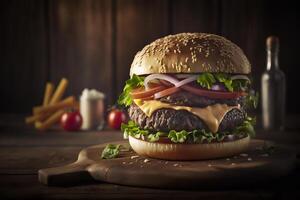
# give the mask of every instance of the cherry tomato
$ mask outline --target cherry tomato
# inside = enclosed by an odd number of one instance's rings
[[[113,109],[113,111],[112,109],[108,115],[108,123],[109,127],[113,128],[114,129],[120,129],[121,125],[123,122],[127,122],[127,118],[126,114],[122,111],[118,109]]]
[[[79,111],[68,111],[63,114],[61,118],[61,126],[64,130],[69,131],[76,131],[80,129],[82,124],[82,117]]]

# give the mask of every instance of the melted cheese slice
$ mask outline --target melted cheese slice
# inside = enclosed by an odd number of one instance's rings
[[[226,104],[216,104],[202,108],[183,106],[177,106],[155,100],[143,101],[139,99],[135,99],[134,101],[137,106],[149,117],[153,114],[153,112],[159,109],[166,108],[177,110],[185,110],[192,113],[200,118],[214,134],[215,133],[217,132],[220,124],[226,114],[233,109],[240,109],[240,106],[229,106]]]

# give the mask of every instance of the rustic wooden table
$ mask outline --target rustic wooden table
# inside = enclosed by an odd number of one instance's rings
[[[166,190],[146,188],[129,187],[104,183],[93,183],[78,185],[70,187],[48,187],[39,183],[37,176],[37,170],[43,168],[58,166],[72,162],[76,160],[78,152],[84,147],[96,144],[109,142],[122,139],[122,134],[118,131],[113,131],[107,130],[103,131],[70,133],[58,131],[42,132],[38,132],[29,127],[24,126],[23,121],[23,117],[19,115],[0,115],[0,199],[159,199],[200,199],[204,198],[217,199],[291,199],[299,199],[300,195],[299,186],[300,178],[299,167],[289,176],[265,185],[258,184],[250,186],[246,188],[240,188],[222,189],[222,187],[211,190]],[[258,131],[257,138],[270,139],[289,146],[297,152],[300,152],[300,125],[298,121],[298,116],[290,117],[287,131],[279,133],[266,133]]]

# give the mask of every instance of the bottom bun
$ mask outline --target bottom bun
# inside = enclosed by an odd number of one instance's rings
[[[247,150],[250,142],[250,137],[248,136],[244,138],[232,141],[218,142],[214,143],[196,144],[189,144],[169,143],[149,142],[142,140],[129,136],[129,142],[133,150],[139,155],[155,158],[169,160],[196,160],[211,159],[216,158],[227,157],[239,154]]]

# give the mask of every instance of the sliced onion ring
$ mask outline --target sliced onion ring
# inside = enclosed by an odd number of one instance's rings
[[[146,90],[150,89],[149,88],[149,82],[155,79],[158,79],[167,81],[172,84],[176,87],[180,87],[184,85],[193,81],[197,80],[198,75],[191,75],[187,78],[184,78],[186,79],[180,81],[175,78],[174,78],[171,76],[163,74],[151,74],[145,78],[144,83]]]
[[[167,81],[173,84],[174,85],[176,85],[179,81],[171,76],[163,74],[152,74],[148,76],[147,76],[144,81],[144,85],[147,91],[149,88],[148,83],[154,79],[166,80]]]
[[[216,91],[227,91],[224,85],[220,84],[214,84],[213,86],[212,84],[211,90]]]
[[[175,87],[180,87],[184,85],[193,81],[197,80],[198,75],[191,75],[190,77],[180,81],[176,84],[175,83]]]
[[[180,91],[180,88],[176,87],[172,87],[167,89],[166,89],[160,92],[154,94],[154,99],[158,99],[172,94],[177,92]]]
[[[230,79],[234,80],[239,79],[243,79],[248,81],[251,82],[249,78],[245,75],[235,75],[230,77],[232,78]]]

